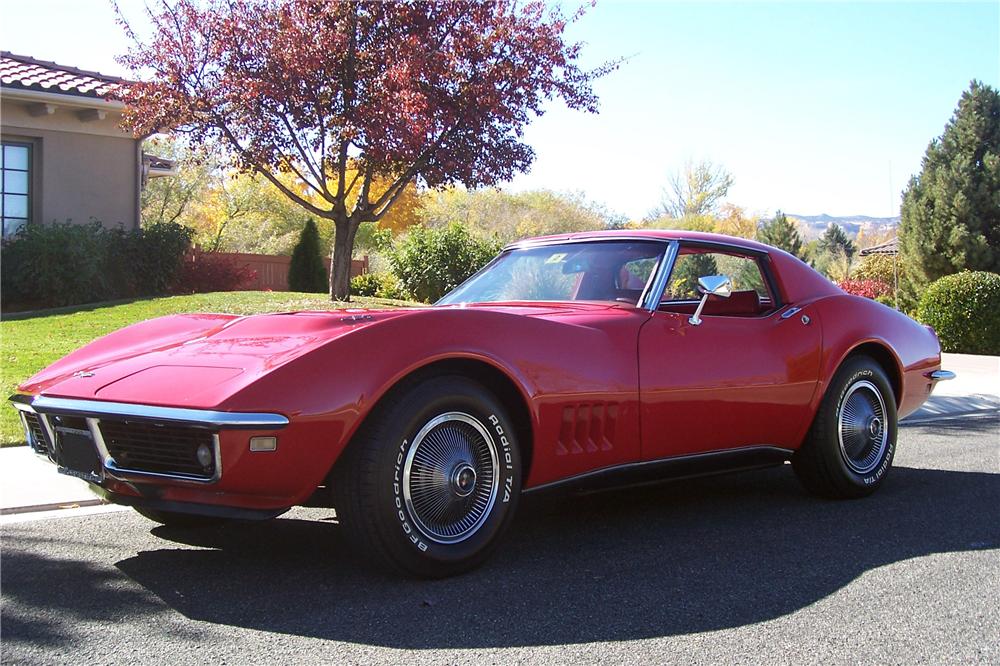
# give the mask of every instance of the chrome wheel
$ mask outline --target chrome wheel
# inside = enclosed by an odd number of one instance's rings
[[[444,544],[458,543],[472,536],[488,518],[498,495],[499,483],[499,458],[496,444],[489,429],[475,417],[463,412],[447,412],[432,419],[417,433],[407,453],[402,476],[402,491],[407,510],[417,527],[429,540]]]
[[[838,417],[838,430],[840,449],[843,460],[852,471],[860,475],[868,474],[877,467],[884,457],[888,444],[889,431],[888,427],[886,407],[880,391],[872,382],[866,380],[855,383],[848,389],[841,402]]]

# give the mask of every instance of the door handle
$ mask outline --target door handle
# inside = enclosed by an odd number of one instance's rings
[[[798,307],[792,307],[785,312],[781,315],[781,319],[788,319],[790,318],[802,310],[802,308]]]
[[[802,311],[802,307],[791,307],[785,312],[781,316],[782,321],[791,318]],[[809,325],[812,319],[807,315],[803,314],[801,317],[801,321],[803,325]]]

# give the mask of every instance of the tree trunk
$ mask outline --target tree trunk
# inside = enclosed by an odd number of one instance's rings
[[[330,295],[331,301],[350,301],[350,286],[352,255],[355,237],[359,224],[348,218],[344,220],[335,220],[335,231],[330,276]]]

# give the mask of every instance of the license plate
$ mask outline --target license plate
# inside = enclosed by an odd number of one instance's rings
[[[90,481],[100,481],[103,476],[103,466],[91,433],[87,430],[56,427],[56,434],[57,443],[56,450],[56,457],[60,472]]]

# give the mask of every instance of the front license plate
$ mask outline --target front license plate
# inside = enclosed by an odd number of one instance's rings
[[[90,431],[56,427],[57,448],[56,448],[58,465],[63,473],[90,481],[99,480],[103,477],[103,467]]]

